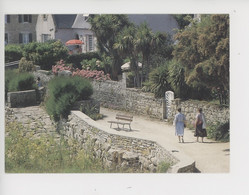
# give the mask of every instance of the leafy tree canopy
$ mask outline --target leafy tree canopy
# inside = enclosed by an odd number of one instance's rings
[[[193,20],[190,26],[186,27],[185,29],[178,32],[175,37],[178,43],[175,47],[175,49],[173,52],[174,58],[180,62],[185,66],[185,71],[186,81],[189,86],[196,87],[203,86],[207,88],[215,90],[222,95],[229,89],[229,15],[222,14],[224,15],[218,14],[220,15],[205,15],[205,17],[202,17],[200,22]]]

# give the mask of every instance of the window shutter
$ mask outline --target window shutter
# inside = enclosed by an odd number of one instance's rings
[[[20,23],[22,23],[22,15],[18,15],[19,24]]]
[[[29,23],[32,23],[32,15],[29,15]]]
[[[10,23],[10,15],[7,15],[7,23]]]
[[[29,42],[32,42],[32,33],[29,33]]]
[[[23,33],[19,33],[19,43],[23,43],[22,34]]]

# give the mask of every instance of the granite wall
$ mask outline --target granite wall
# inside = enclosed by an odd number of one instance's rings
[[[7,95],[7,103],[10,108],[17,107],[33,106],[39,103],[44,100],[44,97],[46,92],[44,87],[41,87],[36,90],[29,90],[13,92],[8,92]]]
[[[143,115],[148,115],[148,116],[161,119],[164,118],[164,110],[165,100],[161,99],[154,98],[154,95],[151,93],[145,93],[138,89],[130,88],[126,88],[126,83],[122,81],[118,82],[114,81],[108,81],[100,82],[92,81],[94,91],[93,98],[101,102],[102,106],[114,109],[120,110],[124,110],[129,112],[138,114]]]
[[[223,106],[209,103],[209,102],[193,100],[188,100],[184,101],[179,99],[176,99],[172,101],[171,110],[171,114],[169,117],[172,121],[174,117],[177,112],[178,107],[181,107],[182,111],[182,113],[186,115],[186,120],[187,118],[188,123],[193,124],[195,120],[195,118],[198,112],[198,108],[202,108],[207,122],[207,124],[213,124],[218,122],[223,123],[229,121],[230,117],[230,108],[227,106]]]
[[[156,172],[158,165],[162,162],[168,162],[172,165],[176,164],[179,161],[166,150],[155,142],[147,140],[133,138],[109,133],[104,130],[103,127],[97,125],[97,123],[84,114],[78,111],[72,111],[71,115],[69,116],[67,121],[60,121],[58,126],[58,130],[62,135],[66,137],[70,137],[75,139],[81,144],[83,148],[87,149],[90,144],[93,149],[93,155],[101,159],[106,167],[112,170],[122,170],[131,169],[135,172]]]

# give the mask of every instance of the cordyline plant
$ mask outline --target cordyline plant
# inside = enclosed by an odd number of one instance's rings
[[[52,71],[56,76],[58,73],[59,72],[65,70],[71,71],[72,72],[72,76],[80,76],[85,78],[92,79],[99,81],[111,80],[109,74],[105,74],[104,71],[90,70],[85,70],[75,69],[71,66],[65,64],[63,60],[61,60],[57,62],[57,64],[52,67]]]

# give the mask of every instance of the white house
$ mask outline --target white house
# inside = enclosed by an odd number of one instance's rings
[[[48,40],[54,39],[62,41],[65,44],[68,40],[77,39],[81,40],[84,44],[81,47],[83,53],[87,52],[96,51],[96,39],[93,32],[90,30],[91,26],[87,21],[89,15],[85,14],[39,14],[38,17],[36,26],[37,40],[39,42],[44,42]]]

